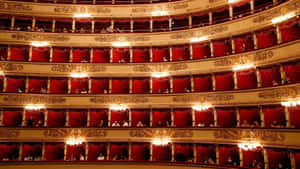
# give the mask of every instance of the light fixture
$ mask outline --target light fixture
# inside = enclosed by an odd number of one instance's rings
[[[112,42],[112,46],[117,47],[126,47],[130,46],[130,43],[128,42],[122,42],[118,41],[120,42]]]
[[[84,138],[80,137],[72,137],[72,136],[68,138],[66,142],[67,145],[80,145],[85,141]]]
[[[251,150],[250,151],[258,149],[263,147],[259,142],[255,141],[245,141],[247,142],[240,143],[239,142],[238,147],[246,151],[247,151]]]
[[[191,44],[192,43],[204,41],[208,39],[206,36],[201,36],[203,37],[195,37],[190,39]]]
[[[228,0],[228,2],[229,4],[241,1],[242,0]]]
[[[255,65],[251,63],[246,64],[238,65],[237,65],[233,67],[233,71],[237,71],[244,70],[252,68],[255,68]]]
[[[4,74],[4,73],[1,69],[0,71],[0,76],[3,76]]]
[[[170,137],[164,136],[160,137],[157,137],[153,138],[152,143],[154,145],[160,145],[161,146],[168,145],[171,141]]]
[[[169,76],[169,73],[167,72],[153,72],[152,75],[152,77],[161,78],[161,77],[165,77]]]
[[[287,107],[294,107],[300,105],[300,100],[293,100],[295,101],[291,101],[281,102],[281,105]]]
[[[87,77],[87,73],[81,72],[77,73],[71,73],[70,77],[71,76],[73,78],[83,78]]]
[[[195,105],[191,108],[194,110],[198,111],[202,111],[207,110],[213,106],[209,104],[203,104],[201,105]]]
[[[35,47],[43,47],[50,46],[50,43],[46,41],[35,41],[31,42],[31,45]]]
[[[274,24],[279,23],[283,21],[287,20],[295,16],[295,13],[293,12],[286,14],[272,19],[271,22]]]
[[[163,16],[168,15],[168,11],[158,10],[154,11],[153,10],[151,14],[153,15],[151,16]]]
[[[73,15],[75,16],[73,17],[78,18],[87,18],[92,17],[91,14],[87,13],[78,13]]]
[[[29,104],[25,106],[25,109],[28,110],[39,110],[45,108],[45,106],[40,104]]]
[[[129,108],[125,105],[120,104],[118,105],[112,105],[110,106],[110,110],[121,111],[123,111]]]

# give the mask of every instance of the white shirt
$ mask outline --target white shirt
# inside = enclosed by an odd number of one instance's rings
[[[123,125],[123,127],[128,127],[129,126],[128,122],[124,122]]]
[[[104,160],[105,159],[104,156],[99,156],[98,155],[97,160]]]
[[[121,125],[118,123],[113,123],[112,125],[113,127],[117,127]]]

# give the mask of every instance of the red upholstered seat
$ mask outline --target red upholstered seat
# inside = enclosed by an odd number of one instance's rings
[[[29,78],[28,91],[30,93],[47,93],[47,85],[48,79],[46,78],[39,78],[31,77]]]
[[[93,51],[93,58],[92,62],[95,63],[109,63],[110,61],[110,49],[108,48],[94,48]]]
[[[149,49],[147,48],[133,48],[132,53],[133,51],[133,55],[132,62],[136,63],[149,62],[150,56]]]
[[[3,159],[16,160],[18,159],[19,153],[19,144],[15,143],[0,143],[0,161],[3,161]]]
[[[109,91],[109,81],[108,79],[98,78],[92,78],[91,81],[91,93],[94,94],[101,94],[108,93]]]
[[[12,77],[8,76],[7,78],[6,76],[7,81],[6,92],[11,93],[16,93],[16,92],[20,93],[24,93],[25,91],[25,77]]]
[[[237,146],[227,145],[220,145],[219,148],[219,160],[220,164],[227,164],[228,158],[230,157],[234,163],[236,163],[237,167],[239,164],[239,151]]]
[[[132,80],[132,93],[139,94],[149,93],[150,89],[150,83],[148,78],[136,78]]]
[[[68,92],[68,79],[66,78],[51,78],[50,81],[50,93],[55,94],[64,94]]]
[[[250,51],[254,50],[254,43],[253,38],[251,34],[245,34],[247,35],[242,35],[234,38],[235,49],[235,53],[241,53]]]
[[[197,162],[200,163],[204,163],[204,161],[208,160],[210,157],[215,163],[216,161],[216,149],[215,145],[205,144],[197,144]]]
[[[192,77],[195,79],[193,79],[194,83],[194,92],[204,92],[211,91],[212,89],[212,79],[211,75],[198,75],[200,76],[196,76]]]
[[[48,47],[32,47],[32,56],[31,61],[34,62],[49,62],[50,56],[50,48]]]
[[[24,160],[24,158],[29,157],[34,157],[32,158],[41,157],[42,155],[42,144],[38,143],[24,143],[23,145],[22,156],[22,160]]]
[[[153,54],[152,55],[152,62],[162,62],[169,61],[170,56],[169,49],[168,47],[153,47],[152,50]]]
[[[266,68],[262,68],[260,69],[261,83],[261,87],[269,87],[279,85],[281,84],[281,79],[280,70],[279,66],[272,66],[274,67]]]
[[[229,20],[230,16],[229,15],[229,7],[222,7],[224,8],[219,8],[212,11],[212,16],[213,22],[214,24],[219,23],[225,22]]]
[[[268,160],[269,168],[277,168],[279,163],[283,164],[284,166],[284,168],[290,168],[290,160],[288,151],[284,149],[277,149],[273,148],[275,149],[268,148],[267,150]]]
[[[87,160],[97,160],[97,156],[98,157],[100,153],[105,157],[107,156],[107,144],[105,143],[89,143],[88,146],[88,156]]]
[[[79,93],[87,94],[88,92],[89,86],[88,88],[89,84],[88,79],[86,78],[72,78],[71,81],[71,93],[74,94],[81,94]]]
[[[150,30],[150,20],[147,18],[136,18],[135,20],[134,18],[133,25],[133,32],[149,32]]]
[[[169,18],[167,17],[155,17],[157,18],[152,18],[153,26],[153,27],[152,31],[155,32],[169,31]]]
[[[267,106],[263,108],[264,115],[264,119],[265,127],[270,128],[268,127],[276,127],[285,126],[286,121],[285,116],[284,108],[279,106]],[[274,122],[276,122],[276,125],[274,126]]]
[[[70,110],[69,113],[69,119],[68,123],[70,127],[85,127],[87,123],[87,110]]]
[[[214,126],[214,117],[213,110],[211,109],[207,109],[209,110],[199,111],[195,111],[195,125],[197,126],[200,122],[203,123],[204,123],[205,127],[212,126]]]
[[[187,45],[183,45],[185,46],[173,46],[172,49],[172,61],[178,61],[189,60],[190,58],[190,53],[189,46]]]
[[[211,53],[210,44],[209,42],[203,42],[205,43],[194,44],[192,45],[193,51],[193,59],[202,59],[209,58],[211,57]]]
[[[54,47],[53,49],[53,53],[52,62],[58,62],[65,63],[69,62],[70,53],[70,49],[68,48],[62,48]]]
[[[216,109],[217,115],[217,123],[219,127],[235,127],[237,124],[236,116],[236,112],[235,109],[231,108],[218,108]]]
[[[150,144],[148,143],[133,143],[131,147],[131,160],[139,161],[144,160],[149,160],[150,158]]]
[[[114,48],[113,51],[113,63],[129,63],[130,59],[130,55],[129,50],[128,48]]]
[[[234,84],[233,75],[230,71],[229,73],[222,73],[216,74],[215,79],[216,77],[216,89],[217,91],[232,90],[234,89]]]
[[[300,38],[300,19],[298,18],[297,18],[281,24],[280,23],[279,27],[281,34],[282,43],[291,41],[296,40]]]
[[[153,78],[152,81],[152,93],[159,93],[157,94],[164,93],[169,93],[170,91],[170,82],[168,77],[163,77],[165,78]]]
[[[193,144],[188,144],[178,143],[177,145],[177,142],[174,146],[174,150],[175,150],[174,154],[174,158],[176,162],[183,162],[180,160],[186,161],[193,160],[194,155],[193,152]],[[180,159],[183,157],[181,157],[182,155],[180,154],[183,154],[184,159]]]
[[[209,12],[207,11],[203,12],[197,13],[192,14],[192,26],[193,28],[198,27],[205,26],[209,25]]]
[[[49,161],[56,160],[63,160],[64,158],[64,143],[46,143],[45,150],[45,160]]]
[[[190,92],[191,90],[191,84],[190,77],[173,77],[173,93],[181,93]]]
[[[161,146],[157,145],[153,145],[152,148],[152,160],[155,161],[170,161],[171,159],[171,145],[169,144],[170,145]]]
[[[13,61],[28,61],[29,55],[29,47],[27,46],[13,46],[11,47],[10,60]]]
[[[275,28],[268,28],[270,29],[266,29],[261,31],[256,32],[257,41],[257,45],[258,49],[266,48],[272,46],[276,45],[277,43],[277,37]]]
[[[181,16],[173,16],[172,19],[172,30],[177,30],[188,29],[189,27],[189,16],[183,15],[179,15]]]
[[[72,51],[73,49],[73,53],[72,62],[75,63],[86,63],[90,62],[90,49],[80,48],[73,48]]]
[[[112,86],[111,93],[114,94],[124,94],[129,93],[129,80],[127,79],[123,79],[119,78],[121,79],[112,79]]]
[[[158,127],[167,126],[167,122],[168,122],[170,126],[171,122],[171,114],[170,110],[166,109],[167,110],[159,109],[161,110],[157,109],[152,110],[153,113],[152,124],[153,127]],[[162,122],[161,123],[161,124],[158,123]]]
[[[192,113],[191,109],[174,109],[174,125],[177,127],[191,127],[192,125]]]
[[[295,164],[297,169],[300,167],[300,152],[299,151],[295,151],[297,152],[294,152],[294,156],[296,164]]]
[[[249,151],[242,150],[243,158],[243,166],[250,167],[251,167],[252,162],[255,160],[259,163],[265,164],[264,163],[264,157],[263,153],[260,149],[258,150],[253,150],[255,151],[247,150]]]
[[[238,88],[241,89],[246,89],[257,88],[257,83],[256,70],[254,69],[250,69],[248,70],[239,71],[237,72],[237,76]]]
[[[90,111],[90,127],[106,127],[108,122],[108,110],[106,109],[94,109]]]
[[[66,122],[66,114],[65,110],[51,109],[48,110],[47,127],[64,127]]]
[[[296,63],[288,63],[284,65],[283,64],[283,68],[285,73],[287,83],[299,83],[300,81],[300,63],[294,62]]]
[[[3,112],[3,120],[2,122],[3,126],[13,127],[20,126],[22,123],[22,118],[23,110],[21,109],[4,109]]]
[[[67,145],[67,149],[66,158],[68,160],[74,161],[72,160],[80,160],[81,155],[82,156],[85,156],[85,144],[87,143],[82,143],[84,144],[76,145]]]
[[[116,122],[120,124],[120,126],[122,126],[124,122],[124,121],[128,123],[129,123],[129,114],[127,110],[123,111],[111,110],[111,115],[110,120],[111,118],[111,122],[110,126],[112,126],[113,123]]]
[[[214,58],[215,57],[230,55],[232,52],[231,41],[228,39],[224,39],[226,40],[221,40],[213,41],[214,54]]]
[[[129,148],[127,143],[112,143],[110,146],[110,150],[109,159],[112,160],[121,160],[123,157],[124,161],[126,159],[128,159],[128,148]]]

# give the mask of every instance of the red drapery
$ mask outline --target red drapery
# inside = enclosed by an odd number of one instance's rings
[[[65,63],[69,62],[70,53],[70,49],[68,48],[62,48],[54,47],[53,50],[52,62],[58,62]]]
[[[72,78],[71,81],[71,93],[75,94],[86,93],[88,92],[89,86],[88,88],[89,84],[88,79],[86,78]]]
[[[104,109],[94,109],[96,110],[91,110],[90,115],[90,127],[103,127],[107,126],[108,118],[108,110]]]
[[[285,116],[284,108],[283,107],[275,106],[268,106],[263,108],[264,116],[265,127],[272,127],[272,123],[274,128],[276,126],[278,127],[281,126],[285,126],[286,121]],[[275,123],[275,126],[274,125]]]
[[[230,40],[217,40],[219,41],[214,41],[213,43],[214,53],[214,57],[216,57],[230,55],[232,51],[231,42]]]
[[[105,143],[89,143],[88,146],[88,158],[86,159],[91,160],[97,160],[97,156],[98,157],[100,153],[104,156],[106,157],[107,153],[107,144]]]
[[[176,159],[176,155],[180,153],[184,154],[185,161],[192,160],[193,160],[194,155],[193,152],[193,145],[191,144],[176,144],[174,145],[175,153],[175,158],[176,162],[178,159]]]
[[[300,19],[298,18],[296,19],[294,19],[279,25],[279,30],[280,28],[282,43],[287,42],[299,39],[300,37]]]
[[[150,115],[149,110],[135,109],[134,109],[131,111],[132,115],[131,126],[135,128],[140,121],[143,125],[143,127],[148,127],[150,122]]]
[[[239,109],[240,119],[240,124],[243,124],[254,125],[254,123],[255,121],[259,123],[260,123],[260,110],[258,108],[254,107],[243,107],[245,108],[241,108]]]
[[[222,108],[218,108],[216,109],[217,113],[217,123],[219,127],[235,127],[237,123],[236,118],[236,111],[234,109],[226,108],[220,109]]]
[[[193,46],[193,59],[203,59],[211,57],[211,51],[209,42],[205,42],[203,43],[195,44],[191,45]]]
[[[210,157],[215,163],[216,157],[216,147],[214,145],[204,144],[201,144],[197,145],[197,162],[203,163],[203,162],[208,160]]]
[[[172,60],[174,61],[178,61],[189,60],[190,58],[190,53],[189,46],[173,46],[172,49]]]
[[[238,166],[239,164],[239,154],[238,147],[229,145],[230,146],[226,145],[220,145],[219,148],[219,160],[220,164],[227,164],[229,156],[232,160],[232,161],[237,163]]]
[[[19,145],[16,143],[1,143],[0,146],[0,161],[4,160],[2,159],[17,160],[19,152]]]
[[[194,92],[204,92],[211,91],[212,89],[212,77],[209,75],[205,75],[201,76],[196,76],[192,77],[195,79],[193,79],[194,83]]]
[[[49,109],[48,112],[47,127],[61,127],[65,126],[66,120],[66,114],[65,110],[59,110],[53,109]]]
[[[217,91],[232,90],[234,89],[234,84],[233,75],[230,71],[229,73],[216,74],[215,79],[216,77],[216,89]]]
[[[137,63],[145,62],[149,62],[150,55],[149,50],[148,48],[133,48],[133,55],[132,62]]]
[[[251,69],[251,70],[238,71],[237,73],[237,77],[238,87],[240,89],[246,89],[257,88],[257,82],[256,71],[255,69]]]
[[[152,50],[153,54],[152,55],[152,62],[160,62],[169,61],[170,56],[169,53],[169,48],[167,47],[154,47]]]
[[[190,78],[188,77],[173,77],[173,93],[182,93],[191,91],[191,85]]]
[[[112,143],[110,147],[110,150],[109,159],[118,160],[123,157],[128,158],[128,144],[121,143],[117,144],[119,143]]]
[[[2,61],[7,60],[8,52],[8,47],[4,45],[0,45],[0,60]],[[1,25],[1,20],[0,23]]]
[[[114,94],[124,94],[129,93],[129,80],[127,79],[112,79],[112,86],[111,93]]]
[[[139,161],[144,160],[149,160],[150,156],[150,144],[148,143],[133,143],[131,147],[131,160]]]
[[[168,121],[170,125],[171,123],[171,115],[170,110],[154,110],[152,111],[153,113],[152,126],[155,127],[167,126],[166,125],[166,124]],[[159,126],[160,124],[158,124],[160,120],[161,123],[161,126]]]
[[[4,109],[3,114],[3,120],[2,122],[3,126],[7,126],[11,127],[16,126],[14,127],[21,125],[22,121],[22,117],[23,111],[22,109]]]
[[[86,63],[90,62],[90,49],[80,48],[73,48],[72,51],[73,49],[73,53],[72,62],[75,63]]]
[[[91,62],[96,63],[109,63],[110,61],[110,49],[106,48],[94,48],[93,51],[93,61]]]
[[[294,153],[294,156],[296,164],[296,169],[300,168],[300,152],[298,151]]]
[[[207,109],[209,110],[199,111],[195,111],[195,124],[196,126],[201,122],[202,124],[203,122],[206,127],[209,126],[213,126],[214,124],[214,117],[213,110],[211,109]]]
[[[68,79],[66,78],[51,78],[50,83],[50,93],[55,94],[64,94],[68,92]]]
[[[47,85],[48,79],[46,78],[35,78],[31,77],[30,79],[29,77],[28,91],[31,93],[46,93],[47,91]]]
[[[152,147],[153,152],[152,153],[152,157],[153,161],[170,161],[171,159],[171,145],[162,146],[154,145]]]
[[[283,164],[284,168],[289,168],[290,163],[290,159],[287,151],[283,149],[267,149],[268,160],[269,164],[269,168],[277,168],[279,163]]]
[[[66,159],[69,160],[80,160],[80,156],[85,156],[85,143],[84,143],[80,145],[67,145],[67,150]]]
[[[174,125],[177,127],[191,127],[192,125],[192,113],[191,109],[174,109]]]
[[[260,150],[256,150],[252,151],[248,150],[249,151],[242,150],[243,158],[243,166],[251,167],[252,162],[255,160],[259,163],[262,163],[263,165],[264,161],[264,156],[262,151]]]
[[[113,51],[113,63],[129,63],[130,59],[130,55],[129,50],[128,48],[114,48]]]
[[[91,81],[91,93],[95,94],[99,94],[108,93],[109,91],[108,92],[109,88],[109,80],[107,79],[96,78],[92,78]]]
[[[25,92],[25,77],[7,77],[7,83],[6,92],[12,93],[19,92]]]
[[[46,110],[42,110],[42,109],[40,110],[26,110],[25,115],[25,121],[26,121],[31,118],[32,118],[33,122],[33,125],[37,125],[40,120],[43,124],[45,117],[44,119],[45,111]]]
[[[169,93],[170,89],[169,91],[170,87],[170,82],[168,77],[164,77],[166,78],[153,78],[152,81],[152,93]]]
[[[234,38],[235,49],[235,53],[239,53],[246,52],[254,50],[254,45],[253,38],[251,34],[249,34],[240,36]]]
[[[274,66],[270,68],[261,68],[260,70],[261,82],[261,86],[264,87],[268,87],[275,86],[281,84],[281,80],[280,69],[278,66]]]
[[[24,143],[23,146],[22,155],[22,159],[23,161],[25,157],[41,157],[42,155],[42,144],[36,143]]]
[[[64,158],[64,143],[46,143],[45,150],[45,160],[49,161],[54,160],[63,160]]]
[[[266,48],[272,46],[276,45],[277,43],[277,37],[275,28],[271,28],[269,29],[264,30],[257,32],[256,33],[257,41],[257,45],[258,49]]]
[[[29,55],[29,47],[27,46],[12,46],[11,49],[10,60],[13,61],[28,61]]]
[[[229,20],[230,16],[229,15],[229,7],[222,7],[224,8],[219,8],[212,11],[212,15],[213,21],[214,24],[219,23],[221,23]]]
[[[288,83],[299,83],[300,81],[300,62],[296,63],[289,63],[284,65],[283,67],[286,77],[286,81],[287,79]]]
[[[125,120],[128,124],[129,120],[129,114],[127,110],[123,111],[118,111],[112,110],[111,113],[111,125],[115,122],[117,122],[121,125],[123,125],[123,123]]]
[[[70,110],[69,113],[69,126],[72,127],[85,127],[87,122],[87,114],[86,110]]]
[[[288,110],[290,114],[290,120],[291,126],[296,128],[300,128],[300,106],[296,106],[298,107],[289,107]]]
[[[48,47],[32,47],[32,56],[31,61],[36,62],[49,62],[50,56],[50,48]]]
[[[133,79],[132,84],[132,93],[141,94],[145,93],[149,93],[150,89],[149,79],[147,78],[135,78],[137,79]]]

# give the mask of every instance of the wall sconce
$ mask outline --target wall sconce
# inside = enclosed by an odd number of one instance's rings
[[[161,137],[157,137],[153,138],[152,143],[154,145],[164,146],[169,144],[171,141],[170,137],[165,137],[167,136],[163,137],[165,136]]]
[[[75,16],[73,17],[78,18],[88,18],[92,17],[91,14],[87,13],[78,13],[73,15]]]
[[[206,36],[202,36],[204,37],[195,37],[190,39],[191,44],[192,43],[204,41],[208,39]]]
[[[291,18],[295,16],[295,13],[293,12],[286,14],[272,19],[271,22],[274,24],[282,22]]]
[[[202,105],[195,105],[191,108],[194,110],[199,111],[207,110],[213,106],[209,104],[204,104]]]
[[[252,68],[255,68],[255,65],[251,63],[246,64],[238,65],[237,65],[233,67],[233,71],[237,71],[244,70]]]
[[[264,148],[263,147],[259,142],[254,141],[252,142],[248,141],[248,142],[239,143],[238,146],[240,148],[246,151],[250,151],[248,150],[252,151],[260,148]]]
[[[37,105],[33,104],[29,104],[25,106],[25,109],[28,110],[38,110],[43,109],[46,107],[43,105]]]
[[[84,138],[80,137],[71,137],[67,139],[66,144],[69,145],[80,145],[86,140]]]
[[[152,75],[152,77],[158,78],[165,77],[169,76],[169,73],[167,72],[153,72]]]
[[[84,78],[88,76],[87,73],[82,73],[84,72],[80,73],[72,73],[69,75],[73,78]]]
[[[35,41],[31,42],[31,45],[35,47],[43,47],[50,46],[50,43],[46,41]]]
[[[110,110],[120,111],[124,111],[128,109],[129,108],[125,105],[120,104],[118,105],[112,105],[110,106]]]
[[[129,47],[130,45],[130,43],[128,42],[112,42],[112,46],[115,47]]]
[[[168,11],[158,10],[156,11],[152,11],[151,15],[154,16],[164,16],[168,15]]]
[[[297,100],[293,101],[281,102],[281,105],[287,107],[294,107],[300,105],[300,100]]]

